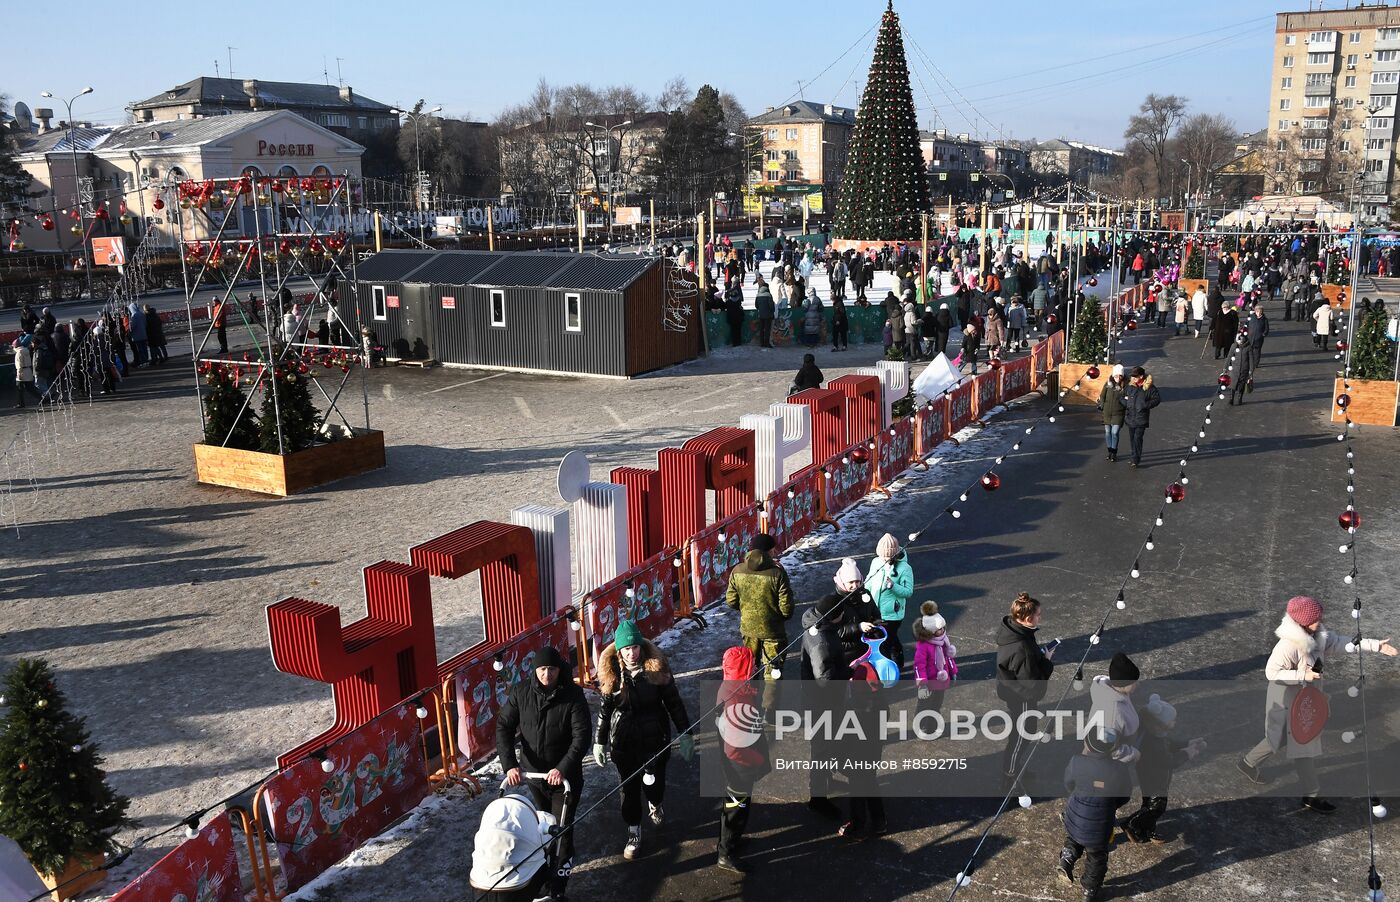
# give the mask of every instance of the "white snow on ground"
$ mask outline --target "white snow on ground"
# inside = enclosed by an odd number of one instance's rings
[[[780,558],[791,577],[797,597],[811,601],[830,591],[832,577],[842,557],[852,556],[863,563],[871,557],[879,536],[893,530],[903,545],[914,528],[922,529],[946,504],[928,505],[930,494],[960,492],[976,481],[995,457],[1009,454],[1012,443],[1024,437],[1025,420],[1017,418],[981,425],[973,423],[939,446],[928,460],[928,469],[911,468],[891,485],[892,497],[873,491],[838,519],[839,530],[824,525],[789,550]],[[495,759],[473,772],[483,784],[483,795],[470,800],[460,788],[426,799],[406,819],[369,842],[307,886],[285,898],[290,902],[325,902],[332,899],[369,898],[360,891],[337,893],[337,886],[369,867],[382,867],[404,852],[403,868],[418,860],[408,847],[427,845],[426,861],[443,854],[461,860],[468,859],[481,810],[496,794],[501,768]],[[678,678],[691,678],[716,671],[723,651],[736,643],[737,619],[734,612],[721,603],[703,610],[708,629],[686,620],[660,635],[656,641],[667,652]],[[585,766],[584,809],[615,787],[616,779],[611,767],[600,769],[590,763]],[[429,898],[443,876],[414,866],[412,875],[398,874],[396,882],[406,878],[416,883],[421,898]],[[610,864],[609,858],[589,854],[585,827],[580,827],[576,872]],[[994,417],[1044,397],[1034,391],[1006,406],[994,407],[987,416]],[[969,493],[967,503],[958,505],[975,517],[977,496]],[[697,724],[708,719],[703,712],[694,712]],[[1023,442],[1022,454],[1035,452]],[[390,879],[381,871],[378,881]]]

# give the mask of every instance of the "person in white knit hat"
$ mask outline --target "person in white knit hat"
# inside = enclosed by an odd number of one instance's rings
[[[946,633],[946,619],[939,614],[937,602],[929,600],[922,603],[920,610],[921,617],[914,620],[913,631],[916,638],[914,665],[921,710],[940,711],[945,693],[959,670],[953,656],[958,652]]]
[[[865,590],[859,564],[852,558],[844,558],[834,578],[838,593],[843,596],[842,605],[846,613],[838,630],[844,660],[848,664],[865,653],[866,647],[862,641],[863,634],[871,630],[875,624],[881,621],[879,609]]]
[[[876,556],[872,561],[864,583],[865,588],[879,609],[880,617],[887,632],[887,638],[881,649],[883,654],[896,662],[902,670],[904,663],[904,650],[898,634],[904,623],[906,604],[913,593],[914,579],[907,555],[893,535],[887,533],[879,540]]]

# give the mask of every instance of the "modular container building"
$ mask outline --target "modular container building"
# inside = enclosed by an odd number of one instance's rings
[[[690,282],[667,261],[642,256],[445,250],[385,250],[357,265],[354,292],[360,322],[371,327],[391,360],[431,360],[443,364],[519,371],[621,377],[630,377],[689,360],[705,352],[701,305]]]

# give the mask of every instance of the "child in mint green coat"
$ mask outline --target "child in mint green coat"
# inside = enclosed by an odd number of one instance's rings
[[[880,650],[903,669],[905,657],[899,633],[905,619],[906,605],[914,590],[914,579],[907,555],[893,535],[886,533],[877,544],[877,554],[871,564],[863,586],[878,607],[888,637]]]

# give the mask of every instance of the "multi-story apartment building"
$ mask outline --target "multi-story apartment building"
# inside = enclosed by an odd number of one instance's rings
[[[854,109],[799,100],[777,108],[769,108],[762,114],[748,120],[747,127],[757,153],[750,155],[751,162],[761,162],[761,169],[751,169],[749,180],[751,192],[768,196],[806,195],[812,211],[834,210],[850,137],[857,117]]]
[[[399,119],[387,104],[356,94],[353,87],[226,78],[198,77],[147,99],[132,103],[128,108],[136,123],[192,119],[243,112],[286,109],[338,134],[352,136],[398,129]]]
[[[1038,144],[1031,152],[1030,159],[1032,168],[1038,173],[1063,175],[1073,182],[1091,187],[1096,178],[1109,176],[1118,170],[1124,152],[1066,139],[1052,139]]]
[[[1362,222],[1386,221],[1400,185],[1396,180],[1396,100],[1400,85],[1400,7],[1376,4],[1336,10],[1279,13],[1276,20],[1268,134],[1265,150],[1266,186],[1270,193],[1319,194],[1348,206],[1357,203]]]

